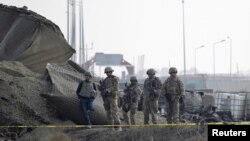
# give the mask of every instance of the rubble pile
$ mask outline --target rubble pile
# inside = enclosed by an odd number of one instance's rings
[[[3,125],[15,123],[26,125],[31,125],[50,122],[51,111],[48,108],[45,100],[40,98],[39,93],[46,93],[51,91],[50,83],[44,78],[40,74],[34,73],[25,67],[25,66],[18,62],[0,61],[0,94],[1,92],[0,99],[0,107],[1,117],[0,124]],[[1,120],[5,118],[7,120]]]
[[[49,82],[41,75],[33,72],[28,69],[20,62],[0,61],[0,120],[0,125],[8,126],[23,125],[38,125],[47,124],[55,121],[55,111],[50,107],[48,105],[45,100],[40,97],[39,93],[47,93],[51,91],[51,86]],[[0,130],[4,130],[2,127]]]

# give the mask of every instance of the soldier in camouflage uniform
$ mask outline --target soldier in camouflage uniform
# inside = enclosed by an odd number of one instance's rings
[[[156,71],[154,69],[150,69],[146,71],[148,72],[147,73],[148,77],[144,82],[144,86],[143,97],[144,101],[143,102],[144,120],[144,124],[149,124],[149,114],[151,114],[152,118],[152,120],[153,124],[157,124],[157,115],[156,115],[158,111],[158,100],[161,92],[162,84],[158,77],[155,76]]]
[[[107,118],[109,122],[110,125],[114,125],[115,123],[119,125],[121,124],[118,113],[118,77],[117,77],[113,75],[112,74],[114,70],[110,67],[106,67],[104,71],[105,72],[107,76],[103,81],[101,85],[102,89],[102,94],[104,102],[104,107],[107,113]],[[119,126],[118,131],[122,131],[122,128],[120,127]],[[114,130],[114,128],[111,129]]]
[[[135,125],[135,116],[138,105],[138,102],[142,92],[138,85],[138,82],[136,77],[134,76],[133,75],[130,79],[131,84],[128,86],[126,85],[127,83],[124,85],[126,86],[125,91],[124,89],[125,95],[123,97],[123,104],[122,109],[124,119],[127,124],[130,125],[130,123],[128,113],[130,110],[130,116],[131,124]]]
[[[175,67],[171,67],[169,70],[170,77],[164,82],[162,92],[166,97],[166,99],[169,105],[168,108],[167,113],[168,111],[167,120],[167,121],[169,124],[174,123],[178,123],[179,121],[179,100],[181,96],[184,96],[184,89],[182,81],[177,77],[177,70]]]

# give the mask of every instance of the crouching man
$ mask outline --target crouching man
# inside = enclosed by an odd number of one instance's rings
[[[92,76],[90,72],[85,72],[85,80],[80,82],[77,89],[76,93],[80,101],[81,108],[83,112],[84,124],[89,125],[86,127],[91,128],[91,122],[89,116],[89,111],[94,111],[93,102],[97,94],[97,89],[95,83],[94,84],[91,80]]]

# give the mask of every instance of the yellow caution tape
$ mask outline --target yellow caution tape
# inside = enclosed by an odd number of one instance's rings
[[[145,124],[127,125],[90,125],[93,127],[119,127],[117,126],[126,127],[159,127],[176,126],[195,126],[202,125],[199,123],[179,123],[177,124]],[[89,127],[86,125],[19,125],[15,126],[0,126],[0,128],[84,128]],[[205,121],[204,125],[250,125],[250,122],[212,122],[206,123]]]

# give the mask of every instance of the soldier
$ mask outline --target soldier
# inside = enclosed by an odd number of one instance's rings
[[[182,81],[177,77],[177,70],[175,67],[171,67],[169,70],[170,77],[164,82],[163,86],[162,95],[163,93],[166,97],[166,100],[168,103],[169,104],[168,109],[167,122],[170,124],[174,123],[178,123],[179,121],[179,100],[181,96],[184,96],[184,89]]]
[[[121,124],[118,113],[118,78],[112,74],[114,70],[110,67],[106,67],[104,71],[105,72],[107,76],[101,83],[101,89],[104,103],[104,107],[107,113],[107,118],[109,122],[110,125],[114,125],[116,122],[116,124],[120,125]],[[118,131],[122,131],[122,128],[119,126],[118,129]],[[112,130],[114,130],[114,127],[112,127]]]
[[[84,121],[88,128],[91,128],[91,124],[89,116],[88,111],[94,111],[93,102],[97,94],[97,89],[95,83],[94,84],[91,80],[92,76],[90,72],[86,72],[84,73],[85,77],[85,80],[80,82],[79,84],[76,92],[78,97],[80,100],[81,110],[82,108],[83,113]]]
[[[122,107],[123,111],[123,116],[125,120],[125,121],[129,126],[131,120],[131,124],[135,125],[135,116],[138,105],[138,102],[142,92],[138,85],[138,81],[136,77],[134,76],[133,75],[130,79],[131,84],[128,87],[126,82],[125,87],[126,85],[125,91],[124,89],[125,95],[123,97],[123,102],[124,102]],[[128,112],[130,111],[130,122],[129,119]]]
[[[144,82],[144,89],[143,96],[144,102],[143,102],[144,120],[144,124],[149,124],[149,114],[151,114],[152,118],[152,120],[153,124],[157,124],[157,117],[156,115],[158,111],[158,100],[161,92],[162,84],[158,77],[155,76],[156,71],[154,69],[150,69],[146,71],[148,72],[147,73],[148,77]]]

